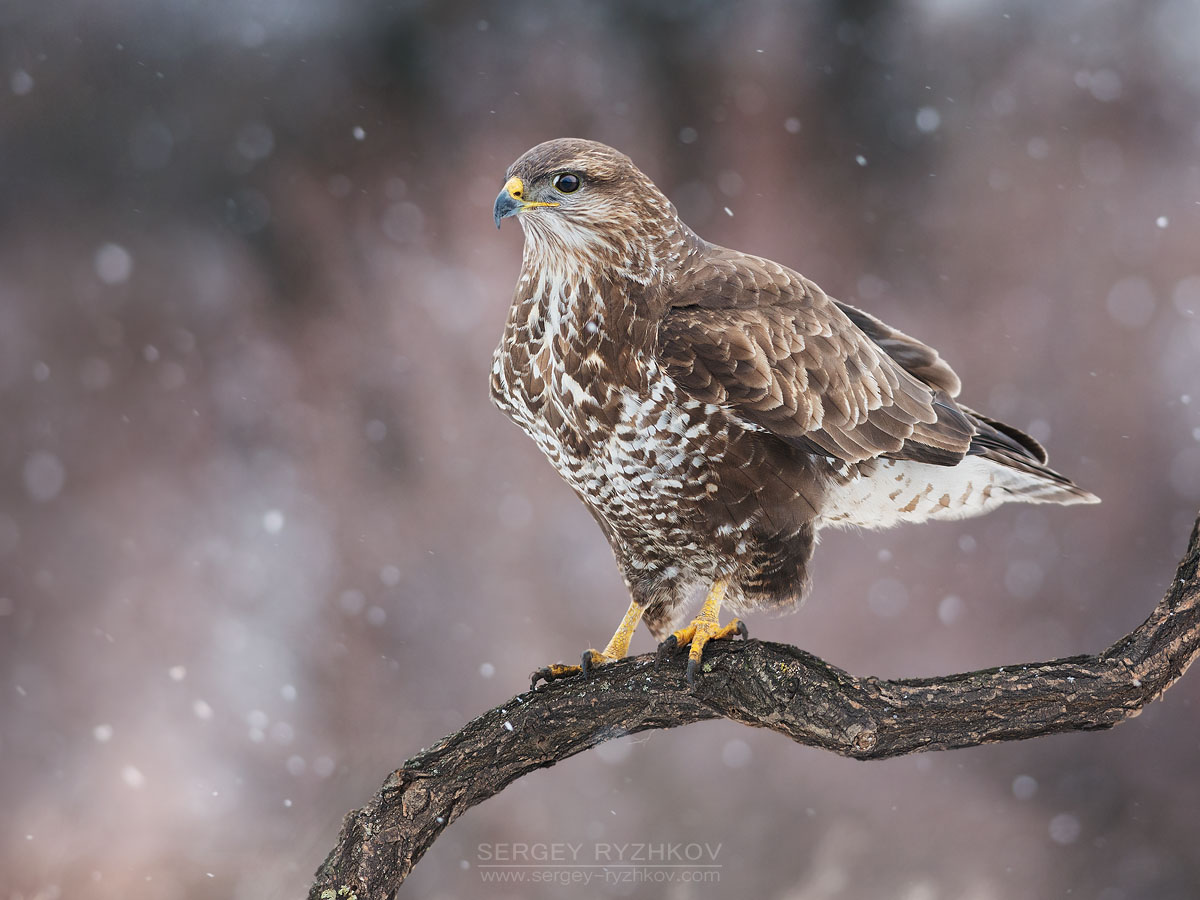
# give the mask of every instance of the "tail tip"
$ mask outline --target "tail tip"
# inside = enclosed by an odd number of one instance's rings
[[[1065,505],[1089,505],[1098,504],[1102,502],[1100,497],[1090,492],[1072,485],[1065,497],[1057,501]]]

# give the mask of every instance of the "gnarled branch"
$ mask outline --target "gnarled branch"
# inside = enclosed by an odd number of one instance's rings
[[[1175,578],[1163,599],[1141,626],[1100,654],[990,669],[938,678],[891,680],[852,676],[795,647],[768,642],[714,643],[706,647],[704,674],[694,692],[684,685],[682,656],[656,670],[651,653],[604,666],[586,679],[568,679],[517,695],[504,706],[490,710],[393,772],[370,803],[346,816],[338,842],[317,873],[310,900],[356,895],[359,900],[390,898],[447,825],[518,778],[618,736],[721,717],[780,732],[799,742],[860,759],[880,759],[919,751],[966,747],[1067,731],[1108,728],[1134,716],[1178,679],[1200,651],[1200,522],[1198,518]]]

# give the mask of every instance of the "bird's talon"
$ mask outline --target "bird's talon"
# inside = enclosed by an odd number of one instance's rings
[[[585,671],[581,666],[555,663],[535,670],[531,675],[531,690],[535,690],[540,680],[549,684],[554,681],[581,674]]]
[[[654,664],[656,671],[662,663],[678,646],[678,641],[674,633],[660,643],[657,648]]]
[[[561,678],[593,672],[602,665],[624,658],[627,653],[630,639],[642,617],[645,606],[632,601],[620,625],[603,651],[599,651],[589,648],[581,653],[581,665],[570,665],[555,663],[537,670],[531,675],[531,689],[536,688],[537,682],[544,679],[547,683]]]
[[[686,673],[686,678],[689,688],[695,689],[697,670],[707,671],[702,662],[704,648],[712,640],[731,639],[737,636],[748,637],[748,628],[741,619],[733,619],[722,627],[716,619],[720,593],[716,603],[706,603],[705,610],[688,626],[675,632],[660,644],[660,657],[656,657],[656,661],[663,656],[663,648],[673,648],[681,644],[689,644],[689,657]]]
[[[586,649],[581,656],[581,664],[580,669],[583,674],[588,674],[593,672],[601,666],[614,661],[616,658],[594,649]]]

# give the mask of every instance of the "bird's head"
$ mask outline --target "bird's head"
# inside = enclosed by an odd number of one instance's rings
[[[663,194],[623,153],[598,142],[569,138],[549,141],[533,147],[509,167],[505,184],[495,201],[494,216],[498,228],[503,219],[517,214],[527,237],[527,250],[593,255],[604,250],[625,258],[631,252],[654,251],[648,244],[680,236],[686,230],[678,220],[674,208]]]

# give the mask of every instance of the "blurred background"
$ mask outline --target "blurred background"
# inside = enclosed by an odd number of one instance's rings
[[[527,438],[490,405],[486,379],[520,264],[520,228],[494,229],[490,209],[507,165],[530,145],[563,134],[598,139],[627,151],[707,239],[777,259],[939,349],[964,379],[964,400],[1043,439],[1054,465],[1105,500],[1093,508],[1008,507],[983,519],[877,533],[826,533],[809,604],[794,617],[749,619],[752,635],[797,644],[858,675],[921,676],[1098,651],[1143,621],[1170,581],[1200,501],[1200,13],[1195,3],[786,2],[330,3],[308,0],[22,2],[0,6],[0,867],[3,898],[253,898],[302,896],[341,824],[405,758],[524,688],[529,671],[607,640],[628,600],[597,526]],[[564,897],[581,887],[483,882],[481,843],[719,843],[720,882],[590,885],[590,896],[826,898],[1186,898],[1200,885],[1200,679],[1194,672],[1138,719],[1115,730],[872,763],[852,762],[725,721],[620,740],[522,780],[451,826],[405,887],[415,897]]]

